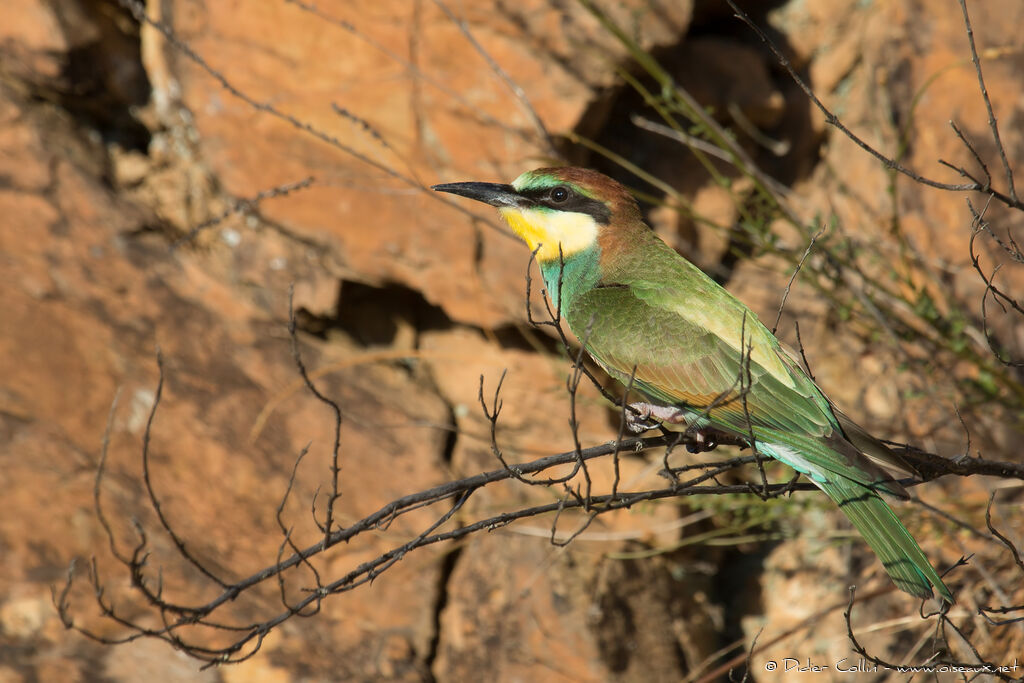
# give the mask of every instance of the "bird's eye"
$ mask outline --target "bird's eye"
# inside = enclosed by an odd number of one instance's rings
[[[566,201],[569,197],[569,190],[561,185],[552,189],[550,193],[551,201],[559,203]]]

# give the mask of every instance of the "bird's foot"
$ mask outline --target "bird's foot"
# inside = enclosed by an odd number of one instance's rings
[[[682,424],[686,423],[685,413],[682,409],[671,406],[662,406],[644,402],[631,403],[625,413],[627,429],[635,435],[652,429],[661,423]]]
[[[683,409],[672,406],[664,406],[643,402],[631,403],[626,411],[626,426],[629,431],[636,434],[652,429],[663,423],[672,424],[687,424],[686,413]],[[694,454],[711,451],[718,447],[719,432],[709,427],[692,427],[685,432],[693,438],[685,444],[687,451]]]

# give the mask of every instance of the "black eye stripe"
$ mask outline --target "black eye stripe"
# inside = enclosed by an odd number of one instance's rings
[[[604,202],[584,196],[568,186],[556,186],[558,187],[529,188],[519,192],[520,196],[532,201],[535,205],[543,206],[560,211],[584,213],[590,215],[600,224],[608,224],[611,216],[611,211]],[[559,188],[565,189],[568,193],[568,197],[562,201],[553,201],[552,191]]]

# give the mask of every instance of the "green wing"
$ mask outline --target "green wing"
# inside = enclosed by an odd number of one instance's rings
[[[707,425],[744,437],[752,430],[760,450],[806,474],[838,504],[882,562],[899,588],[920,597],[932,596],[932,586],[951,604],[953,597],[906,528],[877,492],[907,496],[902,487],[863,453],[890,464],[897,460],[884,446],[834,408],[820,390],[748,309],[693,266],[672,253],[670,259],[656,252],[639,267],[617,269],[606,282],[572,297],[563,313],[591,356],[622,384],[630,384],[655,403],[683,406]],[[644,279],[630,279],[629,273],[645,272]]]
[[[806,374],[782,350],[777,340],[745,306],[705,276],[695,281],[687,272],[686,288],[641,281],[600,285],[574,297],[564,314],[590,355],[621,383],[628,384],[635,367],[634,388],[655,402],[684,407],[703,417],[706,425],[741,436],[748,435],[748,420],[759,443],[777,446],[770,454],[822,482],[829,472],[899,495],[906,495],[891,477],[848,442],[828,401]]]
[[[681,303],[700,299],[670,289],[625,285],[615,285],[595,288],[577,297],[565,315],[590,354],[614,376],[625,384],[636,367],[634,387],[658,401],[703,410],[714,404],[710,414],[725,426],[745,429],[747,410],[754,425],[793,430],[822,438],[836,426],[823,396],[802,372],[794,372],[781,358],[777,342],[749,311],[732,325],[721,325],[717,332],[693,317],[697,310],[681,311]],[[741,387],[748,387],[745,412],[740,395]],[[718,303],[701,302],[720,311]]]

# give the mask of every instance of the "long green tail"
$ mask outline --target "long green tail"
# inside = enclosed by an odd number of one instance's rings
[[[929,562],[918,544],[886,502],[873,490],[852,480],[836,477],[835,481],[813,482],[837,503],[881,561],[884,567],[898,588],[906,592],[921,598],[933,597],[933,585],[942,598],[950,603],[954,602],[953,596]]]

